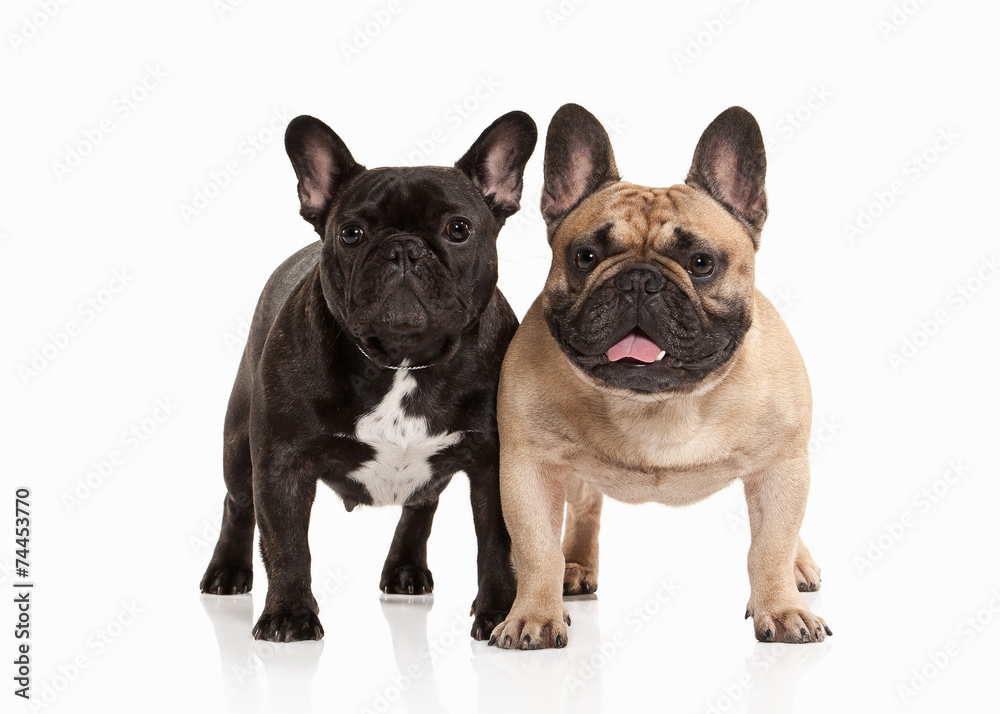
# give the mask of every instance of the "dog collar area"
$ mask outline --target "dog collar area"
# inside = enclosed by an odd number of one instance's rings
[[[386,366],[381,368],[399,371],[412,371],[424,369],[433,365],[429,365],[407,366],[406,365],[400,366],[390,366]],[[374,364],[378,366],[370,356],[358,345],[356,345],[362,355]]]

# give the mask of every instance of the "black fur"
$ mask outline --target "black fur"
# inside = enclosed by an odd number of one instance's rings
[[[221,535],[201,585],[203,593],[232,594],[251,590],[252,537],[256,523],[269,584],[264,610],[254,630],[254,637],[277,641],[315,639],[324,635],[312,593],[307,532],[317,481],[322,480],[341,496],[348,510],[373,503],[368,490],[347,475],[374,455],[374,448],[354,438],[357,421],[381,402],[399,373],[390,367],[430,365],[410,372],[417,385],[402,404],[408,415],[426,419],[429,433],[462,432],[461,440],[430,458],[432,478],[406,501],[380,580],[380,589],[390,592],[430,592],[434,583],[426,562],[426,544],[439,495],[457,470],[468,473],[478,546],[479,591],[474,603],[473,636],[481,640],[506,616],[515,594],[509,539],[500,508],[496,392],[501,362],[518,321],[498,289],[496,239],[502,219],[517,209],[523,168],[537,140],[533,122],[519,111],[495,121],[469,152],[479,158],[459,168],[387,168],[368,171],[356,163],[339,137],[317,119],[301,116],[289,124],[285,142],[298,178],[302,215],[323,237],[286,260],[270,278],[259,301],[230,401],[225,423],[224,474],[227,490]],[[464,243],[448,240],[447,223],[458,216],[471,225],[471,236]],[[365,237],[353,246],[340,240],[344,226],[360,226]],[[485,179],[479,166],[504,168]]]

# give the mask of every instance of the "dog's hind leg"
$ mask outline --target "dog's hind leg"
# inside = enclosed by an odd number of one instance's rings
[[[252,474],[249,435],[250,391],[246,365],[242,363],[228,406],[224,430],[223,468],[227,492],[224,502],[224,512],[219,538],[209,565],[201,581],[202,592],[224,595],[247,593],[251,590],[253,577],[252,570],[253,538],[255,523],[252,486]]]
[[[821,580],[820,575],[820,569],[808,550],[800,536],[798,540],[796,557],[794,565],[794,570],[795,578],[798,590],[803,592],[810,591],[815,591],[819,589]]]
[[[601,493],[575,475],[569,475],[566,482],[566,523],[562,549],[566,563],[563,584],[564,595],[574,595],[590,593],[596,591],[598,584],[598,558],[599,554],[598,539],[603,498]]]

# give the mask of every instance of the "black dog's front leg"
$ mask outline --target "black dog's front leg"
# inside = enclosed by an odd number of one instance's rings
[[[511,541],[502,515],[499,484],[499,450],[497,436],[477,445],[476,459],[466,469],[470,479],[470,490],[473,514],[478,544],[477,566],[479,592],[471,607],[474,618],[471,635],[476,640],[488,639],[495,627],[505,619],[513,603],[516,592],[516,584],[511,557]]]
[[[260,534],[262,557],[268,577],[268,587],[264,609],[253,631],[254,638],[280,642],[319,639],[325,634],[318,618],[318,605],[311,592],[311,558],[308,543],[308,531],[311,508],[316,494],[316,479],[293,469],[255,469],[253,490],[255,510]]]
[[[380,590],[386,593],[413,594],[430,594],[433,590],[433,578],[427,566],[427,541],[431,531],[432,521],[439,502],[435,500],[404,506],[381,576]]]

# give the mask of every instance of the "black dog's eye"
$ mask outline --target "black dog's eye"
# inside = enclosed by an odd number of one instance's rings
[[[576,267],[583,271],[589,271],[597,264],[598,260],[596,253],[592,250],[588,249],[580,249],[575,253],[574,260]]]
[[[453,242],[458,243],[466,242],[471,234],[471,226],[465,219],[455,218],[448,222],[445,233],[448,239]]]
[[[362,228],[354,224],[350,224],[342,228],[339,234],[341,242],[348,246],[355,246],[359,244],[364,237],[364,232]]]
[[[689,261],[686,267],[687,271],[693,275],[700,277],[706,277],[712,274],[714,270],[714,262],[711,256],[704,254],[695,254]]]

